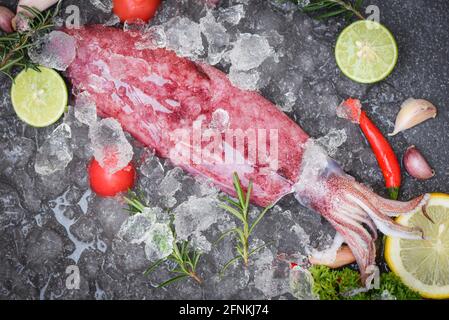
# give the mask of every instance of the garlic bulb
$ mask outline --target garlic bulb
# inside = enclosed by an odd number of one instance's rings
[[[435,174],[435,172],[430,166],[426,160],[416,147],[412,145],[406,151],[403,160],[404,166],[408,173],[413,177],[422,180],[426,180],[432,178]]]
[[[389,136],[393,136],[400,132],[413,127],[431,118],[435,118],[437,114],[437,108],[433,104],[426,100],[422,99],[417,99],[409,98],[402,104],[401,109],[396,119],[395,127],[394,132],[389,134]]]

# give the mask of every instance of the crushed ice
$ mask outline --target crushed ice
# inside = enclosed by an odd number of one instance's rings
[[[185,17],[175,17],[168,21],[165,25],[167,41],[167,48],[173,50],[180,56],[195,59],[204,54],[204,49],[201,34],[201,29],[199,24]]]
[[[107,118],[101,120],[90,128],[89,134],[94,152],[95,159],[99,162],[100,166],[112,174],[126,167],[132,159],[133,155],[133,150],[131,145],[127,140],[120,124],[118,121],[112,118]]]
[[[200,28],[202,32],[206,38],[208,43],[208,52],[206,60],[209,64],[214,65],[218,64],[221,60],[229,44],[230,37],[225,27],[221,23],[217,23],[216,19],[211,12],[208,12],[206,16],[200,19]]]
[[[272,57],[275,62],[279,62],[279,55],[272,45],[279,45],[283,40],[283,36],[272,30],[267,30],[260,34],[240,33],[230,29],[239,24],[246,15],[245,6],[242,2],[233,6],[216,10],[207,10],[205,15],[196,22],[184,16],[176,16],[159,25],[131,24],[125,23],[124,31],[141,31],[141,39],[136,44],[136,49],[140,50],[147,49],[166,48],[174,51],[180,56],[195,60],[204,61],[211,65],[226,63],[230,65],[229,77],[233,84],[245,90],[256,90],[269,82],[269,77],[261,77],[261,66],[267,58]]]
[[[74,111],[75,116],[77,120],[84,124],[89,126],[93,126],[97,121],[97,115],[96,104],[95,102],[87,91],[81,93],[76,97],[76,101]]]
[[[89,0],[92,5],[101,11],[105,13],[109,13],[112,11],[113,5],[113,1],[111,0]]]
[[[47,138],[41,147],[37,151],[35,163],[35,170],[38,174],[45,175],[49,175],[58,171],[66,168],[73,158],[73,153],[70,140],[72,136],[71,133],[71,127],[64,123],[56,128]]]
[[[331,129],[328,133],[328,134],[315,140],[318,144],[324,148],[329,156],[335,156],[336,153],[339,147],[343,145],[346,142],[347,138],[346,130],[344,129]]]
[[[228,23],[232,25],[236,25],[239,24],[240,20],[245,17],[245,12],[243,4],[239,4],[226,8],[219,8],[218,11],[218,16],[217,21],[221,23],[223,22]]]
[[[72,36],[60,31],[53,31],[37,39],[28,50],[29,56],[34,63],[61,71],[65,71],[75,59],[76,55],[76,41]]]
[[[273,50],[265,37],[255,34],[244,33],[239,35],[239,37],[235,43],[233,43],[233,49],[228,53],[230,61],[232,64],[232,68],[242,71],[248,71],[256,68],[262,64],[266,58],[273,54]]]
[[[290,291],[293,296],[299,300],[317,300],[318,298],[313,292],[314,280],[312,274],[306,269],[299,266],[296,266],[290,270],[289,281],[290,287]]]
[[[213,196],[201,197],[193,196],[189,197],[188,201],[181,203],[174,211],[174,223],[177,239],[182,240],[187,240],[190,238],[197,248],[204,252],[207,252],[211,250],[211,243],[206,240],[202,233],[202,232],[207,230],[212,224],[216,223],[220,215],[222,215],[222,211],[218,207],[218,201],[216,195],[211,195]]]
[[[163,48],[167,46],[167,37],[165,33],[164,28],[161,26],[155,25],[157,26],[152,26],[148,28],[143,32],[140,40],[135,45],[137,50],[152,49]]]
[[[260,75],[256,69],[270,56],[274,55],[274,51],[265,37],[255,34],[244,33],[239,35],[238,39],[233,44],[233,48],[226,54],[231,64],[229,76],[230,79],[233,84],[247,90],[254,90],[258,88],[258,83]]]
[[[173,250],[174,236],[167,218],[168,214],[164,213],[159,207],[151,208],[147,207],[140,213],[130,216],[122,225],[118,233],[118,237],[128,242],[135,244],[145,243],[145,253],[148,260],[153,261],[165,258],[171,254]]]

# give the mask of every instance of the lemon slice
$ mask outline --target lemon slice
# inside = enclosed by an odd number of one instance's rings
[[[396,65],[398,58],[398,49],[395,39],[389,30],[381,24],[373,21],[364,20],[353,23],[343,30],[338,39],[336,45],[335,52],[337,64],[341,71],[348,77],[354,81],[361,83],[374,83],[382,80],[388,76],[393,70]]]
[[[402,225],[421,228],[424,233],[425,240],[405,240],[393,237],[387,237],[385,249],[385,257],[388,264],[392,271],[398,275],[404,283],[412,289],[420,293],[424,298],[441,299],[449,298],[449,195],[445,194],[431,194],[430,200],[426,209],[428,216],[433,220],[434,224],[419,211],[411,215],[398,217],[397,222]]]
[[[66,84],[60,75],[54,70],[39,66],[40,73],[32,69],[24,70],[18,74],[12,86],[11,93],[12,104],[17,115],[21,120],[34,127],[43,127],[51,125],[61,117],[66,108],[68,100],[68,94]]]

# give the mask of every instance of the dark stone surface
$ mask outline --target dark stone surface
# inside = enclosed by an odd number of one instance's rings
[[[85,212],[82,203],[87,187],[85,172],[86,160],[82,154],[77,154],[65,173],[42,179],[34,171],[35,151],[57,125],[42,129],[31,128],[20,122],[14,114],[9,98],[10,82],[6,77],[0,77],[0,299],[206,299],[290,297],[282,287],[286,280],[285,276],[272,276],[268,286],[260,285],[259,274],[268,273],[264,267],[264,261],[279,253],[294,254],[298,251],[304,254],[306,246],[318,247],[332,236],[332,230],[319,216],[299,206],[293,197],[286,197],[273,214],[267,216],[257,229],[256,238],[268,241],[275,237],[277,245],[263,252],[247,271],[239,266],[232,268],[224,279],[218,279],[217,274],[226,260],[232,257],[232,243],[226,239],[224,247],[215,248],[204,256],[199,272],[206,282],[200,287],[191,281],[177,283],[165,289],[155,289],[154,285],[168,277],[167,269],[162,269],[149,279],[141,274],[149,264],[141,247],[129,244],[117,239],[116,234],[127,215],[118,201],[93,198]],[[256,23],[244,20],[242,30],[250,32],[268,23],[286,38],[281,47],[287,48],[290,55],[287,70],[278,77],[303,77],[304,81],[298,84],[299,99],[289,115],[313,136],[325,135],[330,127],[345,128],[349,139],[335,156],[347,171],[385,196],[383,181],[374,158],[357,128],[337,120],[328,110],[349,95],[360,97],[368,113],[384,132],[392,132],[394,120],[402,102],[409,97],[424,98],[433,102],[440,110],[437,118],[390,139],[397,154],[401,156],[410,144],[417,145],[436,171],[437,175],[429,181],[419,182],[405,175],[401,198],[406,199],[424,192],[436,191],[449,193],[447,151],[449,147],[449,15],[449,2],[445,0],[377,0],[372,2],[380,7],[381,20],[396,37],[400,52],[398,65],[391,76],[381,83],[367,86],[356,84],[345,78],[336,68],[332,52],[338,33],[344,25],[344,21],[336,20],[316,22],[299,13],[295,13],[290,20],[284,18],[286,14],[261,1],[252,1],[248,15],[260,17]],[[67,206],[62,206],[60,218],[75,219],[69,229],[75,238],[93,245],[82,252],[76,264],[70,257],[76,247],[64,227],[58,220],[51,200],[67,190]],[[63,1],[63,8],[70,4],[79,4],[83,23],[103,23],[110,15],[96,9],[88,0],[74,1]],[[196,0],[180,1],[179,7],[172,6],[176,1],[166,0],[167,5],[161,11],[169,16],[174,12],[192,17],[201,13],[187,7]],[[66,267],[77,264],[81,277],[80,289],[68,289],[66,283]],[[281,80],[274,76],[273,82],[262,90],[262,94],[276,103],[281,103],[274,81]],[[146,186],[151,198],[153,194],[151,180],[141,176],[141,185]],[[13,8],[16,0],[0,0],[0,4]],[[183,190],[191,190],[193,183],[185,177]],[[303,233],[294,232],[299,225],[310,239],[306,241]],[[312,64],[301,57],[313,56]],[[211,232],[216,236],[220,233],[215,226]],[[234,1],[223,1],[224,5]]]

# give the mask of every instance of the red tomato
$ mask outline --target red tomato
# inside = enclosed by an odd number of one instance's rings
[[[107,197],[108,196],[114,196],[119,193],[126,191],[132,188],[134,184],[135,180],[136,173],[135,169],[131,163],[123,169],[119,171],[112,174],[107,173],[94,158],[89,165],[88,169],[91,188],[95,193],[101,196]]]
[[[113,0],[113,10],[114,14],[120,18],[121,22],[129,21],[136,19],[140,19],[147,22],[155,15],[156,11],[160,4],[161,0]]]

